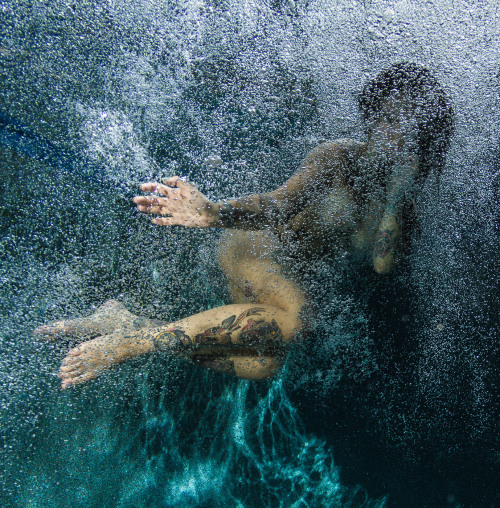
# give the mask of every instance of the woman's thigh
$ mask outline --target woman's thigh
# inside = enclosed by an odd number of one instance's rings
[[[220,265],[227,277],[233,303],[255,303],[272,305],[289,311],[297,315],[306,302],[305,293],[295,283],[284,276],[281,265],[274,258],[274,254],[281,247],[275,236],[270,233],[261,231],[257,232],[234,231],[230,230],[222,237],[218,250],[218,257]]]
[[[266,379],[275,375],[281,368],[283,364],[283,360],[282,355],[236,355],[221,351],[220,354],[213,353],[209,354],[198,354],[193,356],[192,360],[199,365],[214,371],[225,374],[236,376],[240,378],[258,381]]]

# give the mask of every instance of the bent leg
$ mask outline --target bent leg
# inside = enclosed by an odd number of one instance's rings
[[[148,326],[157,326],[162,323],[159,321],[137,316],[128,311],[123,304],[115,300],[109,300],[102,304],[91,316],[69,320],[57,321],[48,325],[44,325],[35,329],[33,333],[38,337],[48,341],[52,341],[63,338],[77,339],[83,341],[95,337],[108,334],[120,329],[128,328],[137,329]]]
[[[286,343],[290,341],[300,326],[299,316],[290,315],[288,311],[270,305],[248,304],[232,304],[203,312],[164,326],[134,330],[120,330],[84,343],[72,349],[63,361],[60,373],[63,388],[95,378],[105,370],[136,356],[157,351],[162,351],[189,359],[195,353],[212,356],[230,355],[234,351],[239,356],[267,356],[272,357],[281,355],[286,347]]]
[[[283,276],[281,265],[273,259],[273,253],[280,248],[280,244],[274,235],[262,231],[256,232],[232,231],[225,234],[220,244],[218,256],[219,263],[228,280],[231,295],[233,303],[252,303],[269,304],[287,311],[295,320],[300,318],[300,314],[307,301],[306,294],[294,283]]]
[[[281,247],[274,236],[266,232],[249,232],[233,231],[225,234],[219,246],[219,263],[227,277],[233,303],[254,303],[273,306],[286,310],[291,321],[297,323],[295,329],[298,333],[304,325],[301,313],[306,304],[306,295],[297,285],[283,277],[280,265],[272,260],[273,251]],[[280,354],[263,356],[247,355],[209,357],[197,362],[208,368],[245,379],[262,380],[271,377],[279,371],[283,364],[286,351],[286,346]]]
[[[84,382],[98,376],[105,370],[132,357],[157,350],[183,357],[210,369],[248,379],[264,379],[276,373],[280,368],[290,342],[303,325],[300,313],[306,301],[305,296],[296,285],[284,278],[280,273],[280,266],[271,260],[270,249],[276,246],[264,235],[247,235],[233,235],[221,245],[221,265],[227,276],[235,303],[206,311],[164,326],[135,330],[121,330],[85,343],[71,350],[63,361],[60,373],[63,388]]]

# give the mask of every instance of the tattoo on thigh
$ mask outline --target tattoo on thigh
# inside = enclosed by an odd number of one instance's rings
[[[282,332],[274,318],[269,322],[263,319],[255,320],[249,319],[246,326],[242,330],[240,333],[239,338],[242,344],[250,346],[260,345],[271,346],[277,346],[282,344],[283,337]]]
[[[233,315],[224,320],[221,325],[209,328],[192,338],[180,328],[172,328],[162,332],[153,339],[154,348],[158,351],[168,350],[173,351],[192,351],[203,345],[250,346],[280,347],[283,343],[283,334],[277,322],[273,318],[270,322],[265,319],[253,319],[260,315],[266,309],[259,307],[253,307],[241,313],[238,317]],[[239,331],[237,342],[232,334]],[[242,322],[247,318],[246,324]]]
[[[244,318],[254,315],[258,315],[266,309],[257,307],[256,308],[252,308],[242,313],[237,317],[233,315],[223,321],[220,326],[212,327],[206,330],[202,333],[195,336],[195,343],[204,345],[217,344],[228,345],[232,343],[231,336],[232,332],[241,329],[240,325]]]
[[[153,340],[154,349],[157,351],[162,351],[169,350],[171,351],[189,348],[191,346],[193,346],[193,341],[182,329],[178,328],[173,328],[162,332],[156,336]]]
[[[253,285],[250,281],[246,280],[245,279],[244,286],[244,294],[245,298],[255,301],[256,297],[256,295],[255,290]]]
[[[197,344],[208,345],[257,346],[274,347],[283,345],[283,334],[277,322],[273,318],[270,322],[265,319],[253,319],[260,315],[266,309],[258,307],[254,307],[245,311],[238,316],[234,315],[224,320],[219,327],[213,327],[206,330],[201,334],[196,335],[194,341]],[[232,334],[238,331],[239,334],[236,342]],[[247,323],[243,325],[242,322],[248,317]]]

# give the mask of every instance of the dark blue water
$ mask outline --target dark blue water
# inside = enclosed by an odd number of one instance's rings
[[[1,198],[0,295],[1,325],[0,411],[1,502],[5,506],[249,506],[494,506],[498,501],[498,189],[500,119],[497,34],[500,21],[495,2],[349,2],[333,6],[326,2],[200,2],[114,3],[4,2],[0,7],[0,130]],[[82,387],[61,393],[55,373],[71,342],[44,345],[33,338],[33,327],[52,320],[89,313],[108,298],[119,298],[133,313],[171,320],[229,302],[226,284],[214,258],[218,232],[156,228],[134,211],[130,199],[141,180],[177,173],[187,176],[213,198],[269,190],[286,180],[307,151],[321,139],[363,135],[354,100],[366,79],[388,64],[406,58],[429,66],[448,90],[457,112],[457,130],[440,183],[429,181],[418,209],[423,229],[406,262],[385,279],[347,260],[320,260],[304,277],[319,312],[314,334],[293,350],[282,374],[264,384],[233,380],[161,355],[137,359]]]

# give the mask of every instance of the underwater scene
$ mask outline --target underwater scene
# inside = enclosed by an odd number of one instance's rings
[[[500,3],[488,0],[0,0],[0,505],[7,507],[122,507],[490,507],[499,506],[499,376]]]

